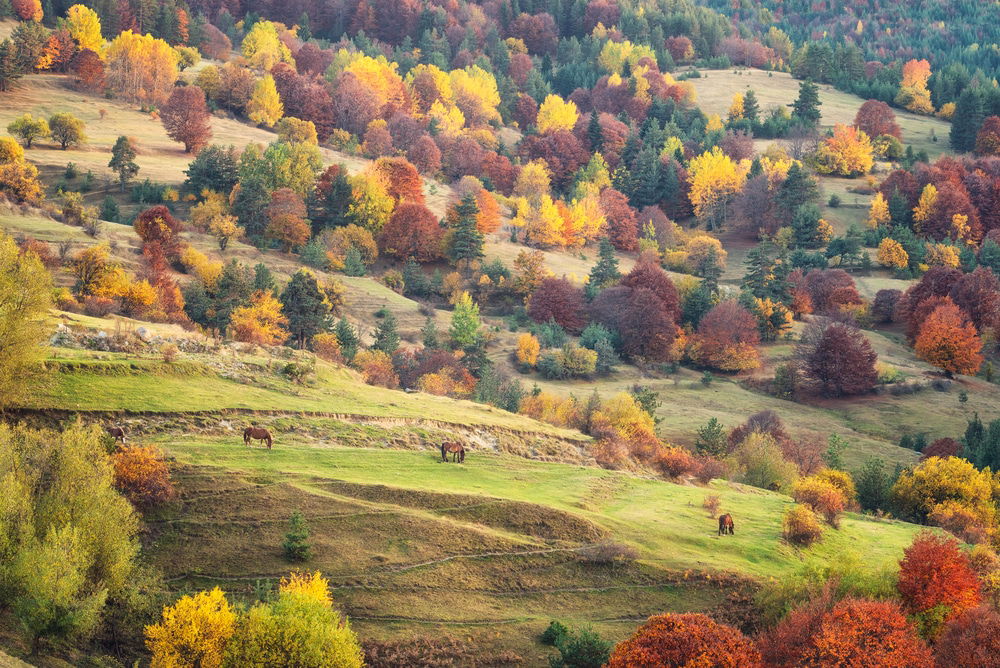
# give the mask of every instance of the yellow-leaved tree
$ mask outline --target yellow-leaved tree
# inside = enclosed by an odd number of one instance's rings
[[[720,227],[725,223],[728,215],[728,206],[734,196],[741,191],[746,181],[748,166],[734,161],[717,146],[691,160],[688,177],[691,186],[690,199],[694,207],[696,216],[707,225],[709,229]]]
[[[289,49],[280,39],[278,35],[278,26],[273,22],[262,20],[256,22],[244,38],[241,44],[241,52],[252,67],[268,71],[281,61],[295,66],[295,62]]]
[[[235,630],[236,614],[231,607],[222,590],[217,587],[212,590],[182,597],[174,605],[165,607],[162,612],[162,622],[145,627],[146,644],[152,655],[151,667],[156,668],[186,668],[190,666],[199,666],[203,668],[218,668],[222,666],[227,645]]]
[[[495,77],[477,65],[473,65],[464,69],[451,71],[449,76],[455,103],[462,112],[469,126],[473,127],[487,124],[501,118],[497,108],[500,102],[500,97]]]
[[[268,74],[256,82],[250,99],[246,108],[248,118],[258,125],[273,127],[282,117],[284,108],[272,76]]]
[[[874,163],[874,148],[868,135],[856,127],[840,124],[834,126],[833,135],[822,142],[816,155],[815,162],[817,171],[824,174],[833,174],[849,177],[856,177],[870,172]]]
[[[110,44],[105,53],[106,66],[105,81],[109,87],[130,102],[159,106],[166,102],[178,77],[178,54],[165,40],[154,38],[151,34],[139,35],[127,30],[120,33]]]
[[[518,342],[516,356],[519,363],[525,367],[529,368],[533,368],[537,363],[540,350],[540,342],[535,336],[529,333],[524,333],[518,338]]]
[[[13,239],[0,231],[0,339],[3,343],[0,347],[0,408],[21,397],[37,374],[37,362],[46,327],[42,318],[50,303],[51,277],[35,253],[21,254]]]
[[[908,265],[909,261],[909,257],[907,252],[899,242],[890,238],[885,238],[880,243],[878,249],[876,258],[880,265],[888,268],[905,269]]]
[[[81,4],[77,4],[70,7],[67,11],[65,21],[65,26],[73,40],[77,43],[80,50],[89,49],[99,54],[101,53],[104,41],[101,31],[101,24],[98,14],[93,10]]]
[[[891,217],[887,201],[881,192],[877,192],[871,201],[868,216],[866,220],[866,225],[872,229],[882,225],[888,225],[891,221]]]
[[[737,121],[743,118],[744,112],[744,96],[738,92],[733,95],[731,104],[728,111],[728,118],[729,122]]]
[[[282,305],[273,295],[271,291],[258,291],[252,297],[249,305],[236,308],[231,314],[230,325],[233,338],[237,341],[251,343],[264,346],[272,346],[284,342],[288,337],[289,333],[284,327],[289,322],[282,312]]]
[[[927,84],[931,74],[929,61],[912,59],[904,64],[902,71],[902,78],[900,84],[900,89],[895,99],[895,103],[917,113],[932,114],[934,110]]]
[[[914,228],[920,234],[922,225],[929,220],[935,211],[938,194],[937,188],[932,183],[928,183],[922,191],[917,204],[913,211]]]
[[[565,101],[559,95],[549,94],[539,108],[536,123],[538,130],[541,134],[559,130],[572,130],[578,120],[579,116],[576,104],[571,101]]]

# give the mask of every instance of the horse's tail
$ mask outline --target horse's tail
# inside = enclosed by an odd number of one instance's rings
[[[440,450],[442,458],[442,461],[447,461],[446,449],[446,445],[447,444],[443,443],[440,446]]]

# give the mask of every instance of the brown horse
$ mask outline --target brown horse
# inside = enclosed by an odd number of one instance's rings
[[[124,446],[126,439],[126,433],[123,427],[111,425],[112,426],[105,426],[105,430],[108,435],[112,437],[115,441],[119,441]]]
[[[448,462],[447,455],[452,453],[452,462],[464,463],[464,461],[466,450],[462,444],[455,442],[446,442],[440,446],[443,462]]]
[[[727,535],[725,534],[734,535],[734,522],[732,517],[729,513],[719,516],[719,524],[718,535]]]
[[[268,450],[272,448],[272,437],[268,429],[253,427],[252,426],[245,429],[243,435],[244,444],[249,448],[251,439],[266,441]]]

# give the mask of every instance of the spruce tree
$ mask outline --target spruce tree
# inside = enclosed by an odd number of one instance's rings
[[[341,349],[341,353],[345,360],[349,362],[352,361],[356,354],[360,343],[357,334],[352,326],[342,317],[335,326],[334,331]]]
[[[658,152],[651,148],[645,148],[639,154],[636,160],[632,172],[633,180],[633,189],[630,194],[630,202],[634,207],[639,208],[655,204],[660,201],[660,169],[661,165]]]
[[[308,541],[310,532],[303,515],[300,511],[295,511],[290,518],[290,529],[285,535],[282,545],[286,558],[290,561],[299,562],[303,562],[309,559],[311,552],[311,547]]]
[[[121,191],[124,192],[129,181],[136,176],[139,171],[139,167],[135,161],[136,156],[136,152],[127,136],[119,136],[112,149],[112,157],[108,165],[119,177]]]
[[[102,204],[99,214],[99,219],[111,222],[120,222],[120,211],[116,201],[112,196],[107,195]]]
[[[683,301],[682,306],[681,318],[683,323],[690,324],[692,328],[696,329],[707,312],[712,309],[715,304],[714,296],[711,290],[705,285],[701,284],[686,295]]]
[[[387,312],[380,321],[376,329],[374,336],[374,341],[371,347],[374,350],[378,350],[383,352],[390,356],[394,354],[399,347],[400,338],[397,329],[397,321],[395,317],[391,312]]]
[[[598,260],[592,269],[589,275],[588,288],[594,290],[594,294],[601,289],[617,281],[622,277],[618,267],[618,261],[614,253],[614,248],[607,237],[601,237],[599,244]]]
[[[283,314],[288,318],[288,330],[301,348],[318,333],[328,330],[331,308],[314,275],[306,270],[299,270],[292,277],[281,296]]]
[[[894,226],[908,227],[912,218],[912,210],[905,196],[901,194],[898,190],[894,190],[889,199],[888,206],[891,220]]]
[[[718,291],[718,282],[722,275],[722,268],[717,251],[714,247],[710,247],[708,252],[695,269],[695,274],[703,278],[702,284],[712,292]]]
[[[696,451],[700,454],[716,457],[721,457],[727,455],[727,439],[725,430],[718,418],[712,417],[708,422],[697,430],[697,437],[695,445]]]
[[[479,211],[473,195],[469,194],[464,197],[456,207],[457,221],[449,245],[449,257],[454,262],[478,260],[483,257],[483,249],[484,237],[477,227],[476,218]]]
[[[435,321],[432,317],[427,317],[424,327],[421,329],[422,341],[423,346],[427,349],[436,349],[440,347],[439,339]]]
[[[762,242],[749,251],[744,262],[746,269],[742,283],[742,288],[757,298],[763,298],[769,294],[770,283],[773,279],[773,273],[774,263],[771,256],[772,244],[768,242]]]
[[[814,127],[818,125],[821,118],[819,92],[818,86],[811,80],[807,80],[800,83],[799,90],[799,95],[792,105],[794,118],[798,119],[800,123],[809,127]]]
[[[254,272],[253,287],[254,291],[267,292],[274,292],[276,287],[276,282],[269,268],[263,263],[258,263],[254,268]]]
[[[587,132],[592,152],[600,152],[603,147],[603,133],[599,121],[599,114],[595,109],[591,114],[588,126]]]
[[[18,62],[16,50],[11,40],[9,38],[0,43],[0,92],[4,92],[10,89],[13,83],[23,76],[22,70]]]
[[[819,199],[819,188],[817,180],[802,166],[798,162],[794,162],[788,172],[785,180],[780,187],[777,197],[777,202],[784,210],[787,216],[791,217],[802,205],[814,202]]]
[[[347,251],[345,255],[343,273],[348,276],[355,277],[365,276],[367,272],[367,268],[364,263],[360,252],[353,244]]]
[[[743,106],[744,108],[743,117],[750,121],[753,127],[756,127],[759,121],[759,115],[760,107],[755,93],[753,89],[749,89],[744,96]]]
[[[949,138],[952,148],[961,152],[968,152],[974,148],[977,135],[985,117],[982,92],[977,88],[969,86],[962,93],[956,102]]]

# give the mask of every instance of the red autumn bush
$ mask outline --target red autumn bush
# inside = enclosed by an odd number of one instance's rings
[[[136,506],[142,508],[150,508],[173,499],[177,495],[170,477],[169,469],[160,450],[153,446],[126,446],[111,456],[115,477],[115,486]]]
[[[839,525],[839,517],[847,505],[847,499],[841,490],[828,481],[813,476],[797,480],[793,489],[793,498],[799,503],[805,504],[818,513],[822,514],[828,523],[836,529]]]
[[[708,456],[695,457],[696,468],[694,474],[697,480],[703,484],[707,484],[716,479],[725,477],[727,473],[727,468],[724,462],[714,457]]]
[[[605,668],[646,668],[650,666],[700,666],[718,668],[751,668],[762,666],[761,656],[754,642],[732,627],[717,622],[702,614],[678,614],[668,613],[652,617],[629,638],[616,646]]]
[[[438,259],[442,256],[444,233],[437,218],[427,207],[420,203],[405,201],[397,206],[381,231],[378,241],[380,249],[383,253],[395,256],[401,259],[412,257],[419,262],[428,262]]]
[[[913,627],[895,602],[849,599],[842,600],[828,610],[822,610],[825,604],[809,605],[791,614],[761,642],[762,651],[769,665],[778,668],[796,668],[800,666],[871,666],[905,668],[929,668],[933,665],[930,648],[916,635]]]
[[[997,658],[1000,654],[1000,613],[987,606],[968,610],[958,615],[946,625],[935,645],[935,659],[937,668],[951,668],[959,666],[963,668],[991,668],[997,665]]]
[[[922,450],[921,459],[926,459],[930,457],[936,457],[945,458],[955,456],[959,456],[963,448],[962,444],[951,438],[946,437],[935,440]]]
[[[674,446],[665,446],[657,450],[654,454],[651,461],[653,467],[665,476],[675,479],[698,470],[698,462],[687,450]]]
[[[944,606],[943,617],[946,621],[966,610],[977,606],[981,601],[980,584],[967,556],[961,551],[957,542],[952,538],[925,531],[916,536],[913,542],[905,551],[901,561],[897,588],[908,613],[916,615],[927,613],[934,615],[934,609]],[[927,632],[933,636],[934,628]]]

